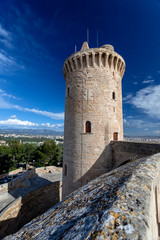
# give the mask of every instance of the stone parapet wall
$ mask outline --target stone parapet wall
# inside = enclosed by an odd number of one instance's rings
[[[0,194],[3,194],[5,192],[9,192],[16,189],[20,188],[26,180],[27,179],[31,178],[35,176],[35,169],[34,169],[27,171],[13,179],[10,182],[0,185]]]
[[[35,190],[30,192],[24,196],[19,198],[14,201],[3,210],[0,214],[0,239],[5,236],[15,232],[19,229],[25,224],[44,212],[49,208],[53,206],[59,202],[61,198],[61,181],[57,181],[49,184],[46,186],[41,187]]]
[[[112,151],[112,167],[115,168],[124,164],[127,162],[133,161],[139,158],[145,157],[160,152],[160,144],[158,143],[136,142],[118,141],[112,141],[110,144]]]
[[[18,168],[20,169],[17,169],[8,173],[5,173],[0,175],[0,179],[1,179],[7,176],[17,174],[22,171],[22,168]]]
[[[13,179],[10,182],[0,185],[0,194],[3,194],[5,192],[9,192],[11,191],[19,188],[22,187],[23,184],[26,180],[35,176],[35,169],[34,169],[27,171]]]
[[[52,239],[89,239],[106,239],[110,240],[117,239],[130,239],[135,240],[139,239],[144,240],[159,240],[158,226],[160,221],[160,205],[158,200],[159,194],[160,170],[160,153],[152,156],[134,161],[124,165],[94,180],[71,194],[59,204],[49,210],[39,217],[33,220],[16,233],[5,238],[6,240],[31,239],[43,239],[47,240]]]
[[[40,173],[53,172],[62,172],[62,168],[61,167],[51,166],[46,166],[48,167],[44,167],[36,168],[35,171],[36,173]]]

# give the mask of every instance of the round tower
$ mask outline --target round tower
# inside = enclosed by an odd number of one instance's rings
[[[111,154],[109,144],[111,140],[123,140],[122,104],[122,95],[121,82],[125,69],[125,63],[122,57],[114,51],[113,45],[104,45],[99,48],[89,48],[87,42],[84,42],[81,51],[75,53],[68,57],[64,63],[63,69],[63,73],[66,80],[65,116],[64,137],[63,175],[63,181],[62,192],[63,198],[67,195],[85,184],[91,180],[110,170],[111,170]]]

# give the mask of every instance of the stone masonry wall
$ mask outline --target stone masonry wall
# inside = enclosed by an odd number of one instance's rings
[[[112,151],[112,168],[115,168],[127,162],[133,161],[139,158],[145,157],[160,152],[160,144],[156,143],[135,142],[119,141],[112,141],[110,144]]]
[[[160,218],[160,203],[159,199],[160,189],[159,185],[160,179],[160,153],[152,156],[134,161],[124,165],[94,180],[71,194],[59,204],[49,210],[42,215],[33,220],[16,233],[5,238],[5,240],[28,240],[32,239],[41,240],[41,239],[48,240],[52,239],[53,240],[61,239],[66,240],[70,239],[103,240],[116,240],[120,239],[127,240],[158,240],[160,236],[159,230]]]
[[[59,182],[54,182],[47,185],[48,186],[41,187],[29,193],[22,197],[20,197],[14,201],[6,208],[0,213],[0,239],[5,236],[15,232],[19,229],[25,224],[44,212],[48,209],[56,204],[60,201],[61,195],[60,197],[61,189],[61,182],[57,181]]]
[[[65,117],[64,137],[63,174],[63,197],[82,186],[93,179],[110,170],[111,170],[111,156],[109,143],[113,138],[114,131],[118,133],[118,139],[123,141],[122,109],[122,101],[121,82],[125,69],[125,63],[122,57],[114,51],[113,47],[106,45],[99,48],[92,48],[90,49],[86,43],[82,47],[81,51],[73,54],[65,61],[63,70],[66,81]],[[88,120],[91,124],[91,133],[86,133],[85,125]]]
[[[0,194],[2,194],[6,192],[9,192],[13,190],[17,189],[23,185],[23,183],[27,180],[25,179],[29,179],[35,176],[35,169],[33,169],[28,171],[27,171],[24,173],[11,180],[10,182],[0,185]]]

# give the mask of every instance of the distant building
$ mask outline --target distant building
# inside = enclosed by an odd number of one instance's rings
[[[7,145],[6,142],[7,141],[1,140],[0,141],[0,146],[3,145]]]

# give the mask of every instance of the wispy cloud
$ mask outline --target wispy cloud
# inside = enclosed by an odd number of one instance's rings
[[[14,59],[12,57],[8,56],[7,55],[4,51],[2,52],[0,52],[0,59],[2,64],[13,64],[14,63]]]
[[[124,103],[125,102],[133,97],[133,95],[134,94],[130,93],[128,94],[127,95],[127,96],[123,98]]]
[[[46,111],[44,111],[32,108],[28,108],[17,105],[10,103],[4,99],[4,96],[9,98],[13,98],[17,100],[19,98],[16,98],[16,97],[9,94],[2,92],[4,91],[0,89],[0,109],[14,109],[24,112],[29,112],[44,116],[48,117],[55,120],[63,120],[64,118],[64,112],[59,113],[55,113]]]
[[[14,99],[18,100],[20,99],[10,94],[7,94],[4,90],[0,89],[0,96],[2,96]]]
[[[136,81],[132,83],[135,85],[137,85],[139,83]]]
[[[149,122],[141,119],[137,119],[133,118],[132,119],[125,118],[123,119],[124,127],[140,128],[143,129],[149,128],[147,129],[155,128],[159,128],[160,126],[160,122]]]
[[[142,82],[143,84],[154,83],[155,80],[153,79],[151,80],[145,80]]]
[[[2,27],[1,23],[0,26],[0,42],[6,46],[6,47],[10,48],[14,47],[12,45],[12,40],[11,33]]]
[[[9,38],[10,36],[9,32],[4,29],[0,23],[0,36],[4,37],[5,38]]]
[[[151,75],[147,75],[147,77],[145,78],[149,79],[153,79],[153,76]]]
[[[128,103],[129,103],[135,106],[135,107],[140,109],[150,116],[150,117],[160,119],[160,85],[153,85],[155,86],[150,86],[142,89],[137,92],[135,96],[130,99],[129,99]]]
[[[63,112],[61,113],[56,113],[45,111],[43,111],[35,109],[23,108],[22,111],[24,111],[31,112],[36,114],[41,115],[52,118],[52,119],[59,120],[63,120],[64,118],[64,113]]]
[[[0,95],[0,109],[13,109],[14,107],[14,105],[8,102]]]
[[[24,66],[18,63],[17,60],[4,51],[1,50],[0,53],[0,73],[2,74],[7,73],[7,75],[16,70],[24,68]]]
[[[46,123],[42,123],[41,126],[42,126],[50,128],[63,128],[64,126],[64,124],[54,124]]]

